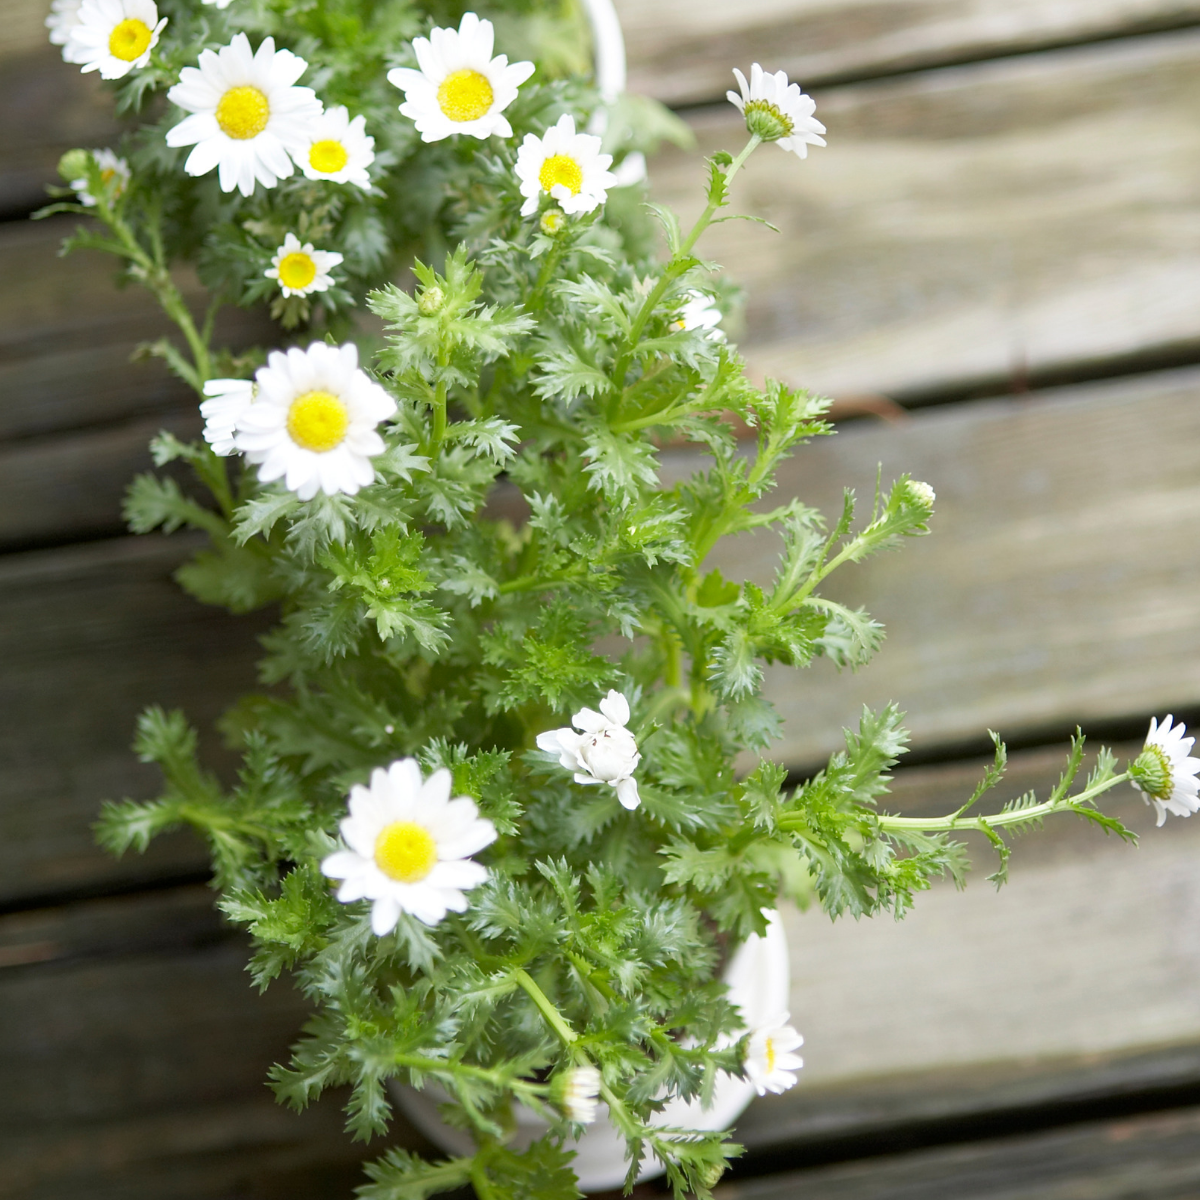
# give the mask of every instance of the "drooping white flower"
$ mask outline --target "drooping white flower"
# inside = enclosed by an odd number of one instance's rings
[[[128,163],[109,149],[100,149],[93,152],[93,157],[100,172],[102,185],[107,189],[111,189],[111,199],[116,199],[124,192],[131,175]],[[88,191],[88,181],[85,176],[70,181],[69,186],[76,191],[79,200],[84,206],[91,207],[97,205],[97,198]]]
[[[343,261],[343,255],[336,252],[316,250],[310,242],[302,244],[294,233],[289,232],[271,260],[273,265],[264,272],[264,276],[278,280],[283,296],[304,296],[314,292],[326,291],[334,284],[330,271]]]
[[[204,438],[210,445],[214,453],[220,456],[229,456],[236,451],[236,429],[238,421],[244,412],[254,401],[257,390],[254,381],[239,379],[214,379],[206,382],[202,390],[208,398],[200,404],[200,412],[205,421]]]
[[[626,809],[635,810],[640,802],[637,783],[633,776],[641,757],[633,734],[626,726],[631,716],[628,701],[622,693],[611,689],[600,705],[600,713],[584,707],[571,718],[575,729],[565,727],[539,734],[535,742],[542,751],[559,754],[560,765],[574,772],[575,781],[582,784],[607,784],[616,790],[618,800]]]
[[[80,63],[82,49],[73,38],[73,34],[79,23],[79,11],[84,0],[52,0],[50,12],[45,21],[51,43],[62,47],[62,56],[65,62]]]
[[[574,1066],[568,1071],[561,1084],[560,1096],[562,1108],[570,1120],[583,1125],[592,1124],[596,1119],[598,1111],[598,1100],[601,1083],[601,1075],[596,1067],[589,1065]]]
[[[709,341],[726,341],[725,332],[718,328],[722,315],[712,296],[695,288],[688,292],[688,298],[680,309],[678,317],[673,326],[676,330],[687,331],[697,329],[708,329],[706,336]]]
[[[519,87],[534,71],[534,63],[526,61],[508,64],[505,54],[493,57],[494,31],[491,22],[471,12],[464,13],[458,29],[434,28],[428,38],[415,38],[412,44],[420,69],[396,68],[388,72],[388,81],[405,93],[405,99],[398,111],[413,120],[424,142],[434,142],[456,134],[469,134],[481,140],[493,135],[512,137],[512,128],[502,112],[517,97]]]
[[[1161,724],[1152,718],[1143,750],[1130,766],[1133,786],[1141,792],[1146,803],[1153,805],[1157,813],[1157,826],[1163,826],[1168,812],[1185,818],[1200,810],[1200,784],[1196,777],[1200,770],[1200,758],[1188,756],[1196,738],[1185,736],[1186,730],[1184,723],[1172,725],[1172,715],[1168,714]]]
[[[170,130],[165,140],[170,147],[194,146],[184,166],[189,175],[200,176],[218,167],[221,190],[239,189],[244,196],[251,195],[257,181],[269,188],[293,173],[293,156],[302,154],[323,111],[313,89],[294,85],[308,64],[288,50],[275,50],[273,37],[266,37],[256,52],[252,52],[246,34],[238,33],[227,47],[200,52],[199,67],[184,67],[179,82],[168,91],[168,99],[191,114]]]
[[[354,494],[375,478],[371,460],[386,448],[376,426],[396,411],[395,401],[358,367],[357,347],[351,343],[336,348],[316,341],[306,351],[296,347],[270,353],[267,364],[256,372],[257,397],[237,418],[236,448],[259,467],[258,478],[266,483],[283,477],[286,487],[303,500],[311,499],[317,492]]]
[[[365,117],[360,115],[351,120],[345,106],[335,106],[326,110],[309,134],[309,139],[295,160],[308,179],[354,184],[366,191],[371,186],[367,169],[374,160],[374,138],[365,133]]]
[[[616,177],[609,169],[613,156],[601,153],[601,138],[576,131],[574,120],[570,114],[565,114],[540,138],[533,134],[526,135],[519,150],[515,168],[520,184],[520,193],[526,198],[521,209],[522,216],[536,212],[540,196],[544,193],[558,201],[563,211],[572,214],[592,211],[605,201],[608,189],[617,185]]]
[[[754,1030],[749,1039],[744,1067],[747,1076],[755,1086],[760,1097],[769,1091],[777,1094],[789,1089],[797,1082],[796,1072],[803,1067],[803,1059],[792,1052],[803,1044],[803,1037],[789,1024],[790,1016],[785,1012]]]
[[[408,757],[372,772],[369,786],[355,785],[349,795],[349,815],[339,823],[346,847],[325,858],[320,868],[327,877],[344,880],[336,895],[343,904],[366,898],[372,901],[372,929],[380,937],[393,929],[402,911],[429,925],[437,924],[449,911],[460,912],[468,907],[464,892],[487,880],[488,870],[468,857],[495,841],[498,833],[491,821],[480,817],[471,798],[451,798],[452,778],[448,769],[438,769],[425,781],[416,760]]]
[[[120,79],[132,70],[146,65],[168,18],[159,18],[154,0],[83,0],[76,24],[71,31],[66,46],[73,56],[69,60],[80,64],[83,73],[98,70],[103,79]]]
[[[744,115],[748,130],[766,141],[775,141],[783,150],[793,152],[800,158],[806,158],[809,145],[827,145],[822,135],[827,131],[823,124],[814,118],[815,102],[794,83],[789,83],[785,72],[765,73],[756,62],[752,67],[749,85],[739,69],[733,71],[741,89],[741,96],[731,90],[727,92],[727,97]]]

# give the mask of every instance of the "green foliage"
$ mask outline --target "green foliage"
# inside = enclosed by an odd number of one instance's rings
[[[331,1087],[348,1086],[347,1130],[364,1140],[387,1130],[392,1083],[440,1089],[447,1119],[473,1136],[476,1154],[435,1163],[394,1148],[367,1168],[366,1200],[417,1200],[470,1184],[483,1200],[572,1200],[578,1193],[553,1081],[580,1063],[597,1067],[612,1120],[627,1142],[630,1182],[648,1158],[665,1166],[674,1195],[706,1197],[737,1150],[723,1135],[654,1125],[668,1099],[710,1099],[719,1072],[741,1073],[741,1021],[720,978],[723,958],[764,924],[779,894],[818,898],[830,915],[904,911],[937,874],[964,875],[958,820],[1008,848],[997,829],[1035,821],[1047,810],[1030,800],[987,820],[965,814],[1003,772],[1003,755],[961,812],[933,829],[876,810],[906,740],[897,708],[866,712],[827,767],[788,793],[785,768],[764,758],[780,722],[761,690],[766,664],[862,666],[883,637],[871,616],[820,594],[831,572],[927,531],[933,492],[902,476],[857,526],[852,494],[832,522],[794,497],[769,506],[779,464],[827,426],[827,401],[773,381],[754,387],[736,350],[679,319],[692,290],[712,285],[694,250],[750,150],[709,160],[707,211],[689,233],[668,210],[651,206],[669,252],[664,263],[639,189],[613,189],[605,208],[575,217],[523,218],[513,168],[521,135],[542,132],[566,111],[583,124],[598,98],[578,80],[555,78],[572,59],[575,19],[555,5],[517,0],[495,12],[504,52],[539,59],[542,71],[509,108],[515,139],[420,141],[385,70],[414,61],[409,39],[450,18],[403,0],[242,0],[226,9],[162,0],[171,22],[149,65],[114,85],[118,105],[140,123],[122,142],[133,176],[124,193],[104,183],[93,155],[73,151],[61,169],[101,198],[94,211],[66,198],[51,208],[99,217],[69,242],[107,252],[156,295],[184,338],[145,347],[196,389],[220,374],[246,378],[277,345],[355,338],[361,363],[396,401],[367,487],[304,501],[244,463],[164,433],[152,446],[158,473],[134,480],[125,507],[132,530],[197,531],[208,542],[176,576],[194,597],[238,612],[278,605],[260,669],[264,693],[243,698],[222,724],[244,763],[232,787],[203,770],[184,716],[149,709],[139,725],[137,752],[166,778],[159,800],[106,805],[98,836],[112,852],[143,851],[158,832],[189,825],[210,842],[222,911],[254,938],[250,975],[260,989],[289,971],[312,1003],[315,1016],[271,1082],[281,1101],[301,1109]],[[223,46],[237,30],[275,38],[310,62],[304,82],[365,118],[377,145],[370,190],[294,176],[247,198],[186,175],[163,135],[179,117],[159,96],[204,49]],[[490,873],[462,911],[429,928],[405,913],[390,934],[374,936],[366,902],[338,903],[320,862],[337,848],[348,789],[400,756],[447,769],[501,836],[478,856]],[[535,742],[615,686],[630,700],[641,805],[627,812],[610,787],[583,787]],[[262,273],[288,232],[345,256],[330,292],[284,301]],[[762,529],[778,533],[784,548],[771,585],[729,578],[707,562],[723,537]],[[679,122],[648,101],[625,100],[611,116],[609,146],[618,156],[682,134]],[[221,305],[264,306],[279,325],[271,343],[233,355],[210,345]],[[1091,800],[1120,776],[1102,755],[1084,792],[1071,795],[1078,755],[1049,803],[1123,833]],[[194,266],[213,301],[200,323],[182,301],[170,272],[182,262]],[[511,1141],[516,1104],[541,1114],[549,1135],[522,1149]]]

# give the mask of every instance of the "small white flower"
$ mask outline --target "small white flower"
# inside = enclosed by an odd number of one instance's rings
[[[125,190],[131,175],[127,162],[109,149],[100,149],[93,152],[93,157],[100,172],[102,184],[111,189],[111,199],[117,199]],[[97,198],[87,190],[88,184],[86,176],[70,181],[69,186],[76,191],[79,200],[84,206],[91,207],[97,205]]]
[[[79,11],[84,0],[52,0],[50,12],[45,21],[51,43],[62,47],[62,56],[65,61],[71,63],[81,63],[82,48],[72,37],[79,23]]]
[[[239,379],[215,379],[205,382],[203,389],[208,398],[200,404],[200,412],[205,421],[204,438],[211,446],[214,453],[220,456],[229,456],[236,451],[236,428],[239,419],[254,400],[257,390],[254,381]]]
[[[673,328],[682,331],[701,329],[709,330],[706,336],[709,341],[726,341],[726,334],[718,327],[723,315],[711,295],[695,289],[688,291],[688,298],[680,309],[678,318],[673,324]]]
[[[79,10],[77,23],[71,31],[66,46],[73,57],[67,60],[79,63],[83,72],[98,70],[103,79],[120,79],[132,70],[146,65],[168,18],[159,19],[157,8],[153,0],[84,0]]]
[[[733,71],[741,89],[741,96],[731,90],[727,92],[727,97],[744,115],[748,130],[765,140],[777,142],[781,149],[794,152],[800,159],[807,156],[808,145],[825,146],[825,126],[814,117],[815,102],[794,83],[789,83],[785,71],[766,74],[756,62],[752,67],[750,84],[736,67]]]
[[[352,343],[336,348],[316,341],[306,351],[296,347],[270,353],[267,365],[256,372],[257,397],[237,419],[236,447],[250,462],[260,464],[257,478],[266,483],[284,477],[285,486],[303,500],[311,499],[319,490],[330,495],[340,492],[352,495],[375,478],[370,459],[384,451],[384,442],[375,427],[396,411],[395,401],[358,367],[357,347]]]
[[[365,117],[360,115],[351,120],[345,106],[337,106],[327,109],[310,131],[307,143],[295,160],[308,179],[354,184],[366,191],[370,187],[370,178],[367,169],[374,160],[374,138],[365,133]]]
[[[232,0],[201,0],[206,5],[212,5],[222,10],[228,7]]]
[[[522,215],[529,215],[536,211],[541,193],[547,194],[559,202],[564,212],[572,214],[591,212],[605,201],[608,189],[617,185],[616,177],[608,170],[613,156],[600,152],[601,138],[576,131],[573,116],[564,113],[541,139],[532,134],[526,135],[519,150],[515,168],[520,184],[520,193],[526,198],[521,209]]]
[[[797,1082],[796,1072],[803,1067],[803,1059],[792,1052],[803,1044],[803,1037],[788,1024],[790,1014],[784,1013],[753,1030],[749,1040],[744,1067],[747,1076],[755,1086],[760,1097],[768,1091],[777,1094],[789,1089]]]
[[[269,188],[294,172],[292,157],[303,153],[323,109],[312,88],[293,86],[308,64],[288,50],[275,50],[273,38],[267,37],[253,54],[246,34],[240,33],[221,51],[202,50],[198,67],[184,67],[179,82],[168,91],[168,99],[191,114],[166,133],[169,147],[194,146],[184,166],[188,174],[199,177],[218,167],[221,190],[228,192],[237,188],[245,197],[252,194],[256,181]]]
[[[561,1105],[568,1118],[576,1123],[585,1125],[592,1124],[596,1119],[598,1111],[598,1100],[601,1083],[601,1074],[593,1065],[584,1065],[571,1068],[567,1073],[561,1085]]]
[[[430,926],[440,922],[448,911],[461,912],[468,906],[464,892],[487,880],[488,870],[468,857],[494,842],[498,834],[491,821],[480,817],[471,798],[451,798],[452,778],[450,771],[440,768],[424,781],[417,760],[408,757],[372,772],[369,786],[355,785],[349,795],[349,815],[340,822],[341,835],[348,849],[337,851],[323,860],[320,870],[330,878],[344,880],[336,895],[343,904],[366,898],[372,901],[372,929],[380,937],[393,929],[403,911]]]
[[[1161,725],[1152,717],[1143,751],[1130,766],[1133,786],[1142,793],[1147,804],[1152,804],[1157,813],[1157,826],[1163,826],[1168,812],[1185,818],[1200,810],[1200,783],[1195,776],[1200,770],[1200,758],[1188,756],[1195,739],[1187,736],[1183,722],[1172,726],[1172,715],[1168,714]]]
[[[618,800],[626,809],[635,810],[640,802],[637,783],[633,776],[641,758],[634,736],[626,727],[630,717],[629,704],[624,695],[612,689],[600,704],[600,713],[584,707],[571,718],[576,729],[563,728],[539,734],[535,742],[542,751],[559,754],[561,766],[575,772],[574,781],[583,784],[607,784],[616,790]]]
[[[396,68],[388,72],[388,81],[405,93],[405,102],[399,106],[399,112],[413,120],[424,142],[434,142],[456,134],[469,134],[481,140],[493,135],[512,137],[512,128],[502,112],[517,96],[519,87],[534,72],[534,63],[526,61],[508,64],[505,54],[493,58],[494,34],[492,23],[469,11],[463,15],[457,31],[451,28],[433,28],[429,38],[415,38],[412,44],[420,69]]]
[[[334,284],[330,271],[344,260],[342,254],[335,252],[315,250],[311,243],[302,244],[294,233],[288,232],[284,244],[278,248],[272,260],[272,266],[264,272],[265,277],[277,279],[284,297],[307,295],[328,290]]]

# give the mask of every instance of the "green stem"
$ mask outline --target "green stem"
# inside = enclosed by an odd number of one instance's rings
[[[553,1004],[524,969],[518,968],[513,971],[512,978],[528,994],[547,1022],[565,1045],[569,1046],[578,1040],[578,1036],[572,1029]]]
[[[723,196],[709,202],[678,249],[673,254],[661,276],[639,309],[626,340],[626,348],[618,358],[613,372],[614,404],[618,403],[624,389],[624,378],[631,364],[634,351],[647,322],[671,283],[691,266],[691,252],[702,235],[709,226],[717,210],[726,203]],[[746,145],[725,171],[725,193],[745,162],[761,142],[759,135],[752,135]]]
[[[497,1070],[417,1055],[400,1053],[394,1056],[395,1065],[423,1072],[427,1074],[460,1075],[479,1080],[501,1089],[510,1090],[530,1095],[545,1096],[551,1091],[548,1085],[513,1079]]]
[[[544,303],[544,293],[566,248],[566,237],[560,234],[547,254],[544,259],[534,286],[528,297],[525,307],[529,310],[538,310],[542,308]]]
[[[971,817],[954,814],[940,818],[906,817],[883,814],[876,817],[875,822],[881,831],[937,833],[970,830],[986,833],[990,830],[1021,824],[1061,811],[1069,811],[1094,799],[1110,789],[1131,779],[1130,772],[1125,772],[1091,786],[1072,796],[1053,798],[1035,806],[988,815]],[[807,825],[802,816],[795,814],[782,817],[779,823],[782,828],[800,828]]]

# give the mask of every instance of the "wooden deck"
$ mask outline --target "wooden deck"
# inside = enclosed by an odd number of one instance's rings
[[[895,803],[912,813],[950,807],[974,782],[988,726],[1015,744],[1009,795],[1055,777],[1058,742],[1078,720],[1122,747],[1139,738],[1151,713],[1200,716],[1200,0],[665,0],[623,2],[633,85],[684,111],[704,150],[735,144],[739,124],[722,98],[732,64],[783,66],[812,88],[831,143],[802,163],[766,148],[736,187],[742,209],[774,221],[782,237],[740,222],[720,226],[706,248],[746,289],[743,345],[754,368],[849,399],[886,395],[905,407],[896,420],[857,419],[792,462],[786,486],[812,503],[830,504],[844,482],[870,488],[878,463],[928,479],[939,492],[934,536],[859,570],[842,598],[870,597],[889,639],[868,672],[773,676],[774,697],[788,719],[784,755],[800,771],[827,755],[862,703],[895,699],[908,710],[916,764],[899,772]],[[252,680],[258,619],[203,610],[170,582],[187,540],[125,536],[118,501],[157,428],[197,429],[194,401],[155,364],[128,364],[129,350],[163,325],[142,293],[113,290],[107,261],[53,256],[64,224],[26,222],[63,148],[104,144],[112,125],[92,80],[61,66],[44,41],[41,0],[0,3],[0,504],[0,1200],[320,1200],[351,1195],[365,1150],[345,1137],[335,1096],[299,1118],[274,1104],[262,1081],[304,1020],[301,1001],[283,985],[258,998],[247,985],[243,943],[212,914],[202,849],[184,835],[117,863],[94,848],[89,827],[102,797],[153,794],[154,778],[127,750],[135,712],[150,701],[184,706],[203,728]],[[1008,889],[935,887],[905,923],[840,923],[790,912],[794,1020],[807,1037],[801,1086],[751,1107],[739,1130],[748,1150],[722,1200],[1118,1200],[1200,1196],[1200,820],[1158,829],[1131,790],[1118,803],[1145,840],[1136,852],[1087,827],[1059,825],[1019,846]],[[687,212],[701,204],[695,154],[669,153],[651,167],[657,195]],[[722,551],[732,571],[765,571],[771,547],[749,539]]]

